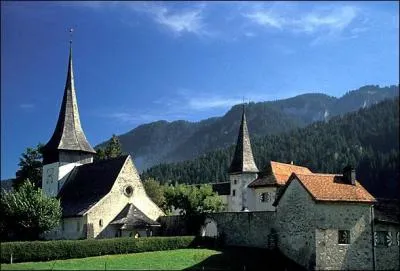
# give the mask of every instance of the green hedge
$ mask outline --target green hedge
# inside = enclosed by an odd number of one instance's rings
[[[13,262],[44,261],[63,259],[78,258],[114,254],[133,253],[151,251],[167,250],[183,248],[194,246],[197,242],[195,236],[179,236],[177,237],[162,237],[140,238],[135,239],[131,237],[125,238],[101,239],[75,240],[34,241],[32,242],[9,242],[1,243],[1,263],[10,263],[12,253]]]

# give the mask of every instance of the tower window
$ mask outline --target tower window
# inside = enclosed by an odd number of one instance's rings
[[[236,185],[237,184],[237,180],[234,180],[234,184]]]
[[[350,231],[348,230],[338,230],[338,244],[350,244]]]
[[[235,196],[236,194],[236,190],[234,188],[232,191],[232,196]]]

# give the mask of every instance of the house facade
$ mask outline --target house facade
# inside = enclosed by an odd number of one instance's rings
[[[151,236],[155,228],[161,226],[156,221],[159,216],[164,215],[163,211],[147,196],[137,170],[130,156],[123,156],[101,161],[93,162],[95,151],[88,142],[81,126],[77,102],[72,61],[72,45],[71,43],[68,65],[67,77],[60,111],[56,127],[52,136],[43,149],[43,166],[42,189],[47,196],[56,197],[60,200],[62,211],[62,221],[59,227],[45,234],[45,239],[68,239],[99,238],[125,236]]]

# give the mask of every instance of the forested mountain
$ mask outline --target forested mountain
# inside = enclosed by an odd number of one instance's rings
[[[184,161],[195,158],[207,152],[221,148],[226,148],[235,143],[242,109],[242,105],[234,105],[223,117],[216,117],[198,122],[178,121],[171,122],[159,121],[139,126],[125,134],[119,136],[123,151],[132,155],[136,165],[140,171],[149,167],[160,163]],[[339,98],[317,93],[300,95],[292,98],[282,100],[252,103],[246,105],[248,124],[253,137],[275,135],[306,126],[316,121],[327,120],[334,116],[344,114],[376,103],[384,99],[398,96],[398,86],[383,87],[375,86],[366,86],[357,90],[351,91]],[[95,148],[103,147],[104,142]]]
[[[357,179],[371,192],[376,196],[383,197],[400,197],[399,154],[399,97],[393,99],[389,99],[367,108],[363,108],[356,112],[334,117],[327,122],[323,121],[316,122],[304,128],[298,128],[280,135],[270,135],[263,137],[252,137],[252,146],[256,163],[261,171],[269,161],[273,160],[288,163],[292,160],[296,164],[308,167],[314,172],[340,173],[343,167],[350,163],[356,167]],[[184,183],[202,183],[226,181],[227,177],[226,173],[232,158],[234,146],[207,153],[193,160],[169,164],[161,164],[148,169],[142,175],[143,179],[152,177],[164,183],[170,181]],[[250,127],[250,136],[255,132]],[[253,121],[249,120],[249,124]]]

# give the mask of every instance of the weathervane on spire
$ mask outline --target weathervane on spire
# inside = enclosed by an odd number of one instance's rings
[[[74,29],[72,28],[69,29],[70,39],[70,44],[72,44],[72,38]]]

